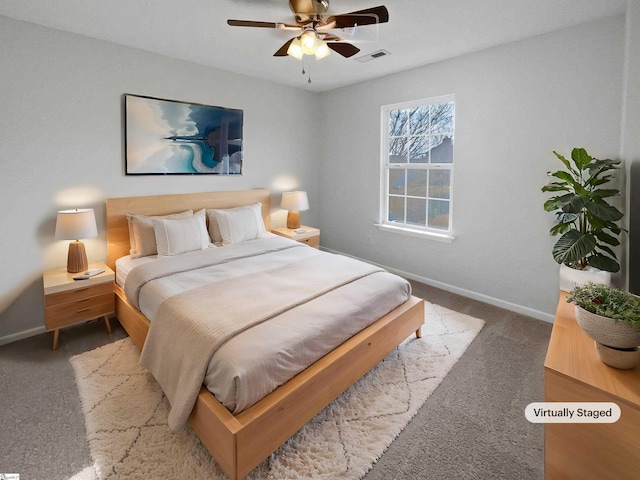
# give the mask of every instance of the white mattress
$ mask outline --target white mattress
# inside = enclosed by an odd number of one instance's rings
[[[239,334],[220,347],[210,361],[204,384],[226,408],[235,414],[249,407],[343,342],[408,299],[410,295],[410,284],[397,276],[385,272],[365,277],[292,309]],[[170,296],[199,286],[206,276],[214,275],[218,281],[246,274],[254,269],[264,268],[262,256],[252,257],[225,264],[206,273],[199,271],[181,273],[147,283],[140,291],[139,300],[140,310],[152,321],[160,303]],[[129,272],[139,264],[155,261],[155,256],[132,259],[127,256],[116,261],[116,281],[123,286]],[[302,247],[308,255],[331,255],[308,247]],[[269,261],[286,262],[286,254],[276,254]],[[191,252],[195,255],[216,254],[212,252]],[[218,250],[235,248],[232,244]],[[247,292],[247,300],[251,299],[251,292]]]

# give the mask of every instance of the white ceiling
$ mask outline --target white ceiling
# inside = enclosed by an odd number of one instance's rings
[[[307,56],[304,64],[310,69],[312,84],[307,83],[307,76],[301,75],[301,62],[291,57],[273,57],[273,52],[297,33],[260,28],[229,27],[226,19],[293,22],[293,16],[286,0],[0,0],[0,15],[141,49],[197,63],[216,67],[314,91],[324,91],[434,62],[492,46],[625,12],[627,0],[332,0],[328,13],[345,13],[385,4],[389,12],[389,23],[376,26],[364,26],[357,29],[353,42],[362,50],[359,54],[348,59],[335,53],[319,61]],[[355,60],[359,57],[381,49],[387,50],[391,55],[364,63]],[[341,34],[346,39],[347,31]]]

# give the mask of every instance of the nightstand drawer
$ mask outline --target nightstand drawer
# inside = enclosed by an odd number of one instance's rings
[[[45,306],[45,325],[48,330],[55,329],[103,316],[113,313],[115,309],[114,295],[111,284],[107,283],[108,289],[108,293],[81,298],[74,301]],[[90,287],[92,291],[99,286],[94,287]],[[67,294],[72,292],[64,292]]]
[[[298,242],[307,244],[308,245],[315,248],[319,248],[320,244],[320,239],[319,235],[318,235],[307,238],[298,240]]]
[[[53,294],[45,295],[45,305],[48,307],[54,305],[80,300],[99,295],[109,293],[113,293],[113,282],[105,282],[97,285],[88,286]]]

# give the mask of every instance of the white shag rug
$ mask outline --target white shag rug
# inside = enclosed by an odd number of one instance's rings
[[[417,340],[413,335],[390,353],[384,360],[315,417],[253,471],[247,479],[361,479],[406,425],[451,369],[483,327],[485,321],[425,302],[426,312],[422,338]],[[188,478],[192,480],[214,480],[227,478],[189,426],[178,433],[172,433],[167,426],[168,403],[156,381],[139,363],[139,351],[130,339],[126,338],[71,358],[80,395],[93,465],[74,476],[73,480]]]

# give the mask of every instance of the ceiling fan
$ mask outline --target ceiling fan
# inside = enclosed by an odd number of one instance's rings
[[[304,55],[313,55],[318,59],[323,58],[333,51],[347,58],[357,54],[360,49],[329,31],[336,29],[354,29],[361,26],[388,22],[388,11],[384,5],[343,14],[328,14],[329,0],[289,0],[289,5],[295,17],[295,23],[290,23],[238,20],[227,19],[227,24],[231,26],[269,28],[302,32],[297,36],[290,39],[273,54],[277,57],[293,56],[301,60]]]

